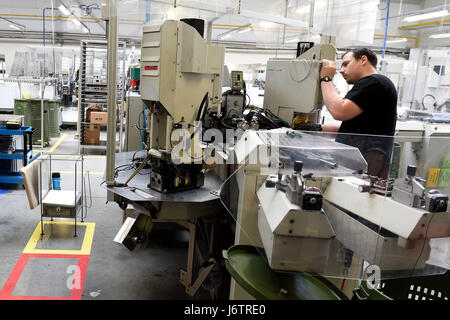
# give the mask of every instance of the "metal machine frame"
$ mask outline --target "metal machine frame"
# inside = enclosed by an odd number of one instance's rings
[[[200,103],[208,91],[210,95],[204,104],[218,103],[220,96],[220,82],[223,63],[223,47],[209,45],[189,24],[170,20],[159,26],[145,25],[144,29],[140,88],[142,99],[150,111],[150,137],[149,150],[144,157],[145,164],[151,155],[152,159],[161,160],[158,156],[171,148],[170,135],[173,129],[173,124],[183,122],[193,124]],[[155,222],[175,223],[188,229],[190,237],[187,264],[187,270],[180,271],[180,280],[189,295],[194,295],[217,264],[212,258],[207,261],[208,266],[200,269],[197,278],[193,280],[194,245],[196,241],[196,221],[202,217],[214,215],[218,211],[223,212],[216,190],[220,188],[220,179],[207,172],[204,176],[204,183],[189,190],[173,193],[159,192],[149,187],[148,176],[132,174],[128,171],[116,173],[116,165],[130,163],[133,152],[114,154],[114,133],[112,129],[115,119],[115,95],[111,93],[108,97],[108,125],[106,182],[103,186],[108,190],[108,200],[115,201],[124,211],[131,203],[138,216],[143,215]],[[117,9],[114,2],[103,8],[103,18],[107,21],[108,35],[108,87],[115,88],[115,78],[110,70],[115,70],[115,53],[117,49]],[[121,226],[129,232],[133,227],[125,225]],[[192,165],[190,159],[185,165]],[[147,170],[142,166],[142,172]],[[188,128],[192,132],[194,127]]]

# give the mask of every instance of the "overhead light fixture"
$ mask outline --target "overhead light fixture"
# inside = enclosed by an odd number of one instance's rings
[[[386,41],[386,44],[399,43],[406,42],[409,40],[406,38],[402,38],[397,40],[392,40]]]
[[[252,30],[251,29],[250,27],[247,27],[237,32],[240,34],[245,33]]]
[[[434,39],[448,38],[450,37],[450,33],[443,33],[439,34],[433,34],[428,37]]]
[[[225,34],[227,35],[220,36],[220,39],[223,39],[221,40],[229,38],[232,36],[229,34]]]
[[[66,16],[70,16],[71,14],[69,10],[65,7],[66,6],[62,4],[57,8],[60,10],[62,14]]]
[[[274,27],[278,26],[278,24],[271,22],[267,21],[263,21],[261,22],[260,23],[260,27],[265,29]]]
[[[5,21],[9,23],[9,27],[16,30],[25,31],[25,26],[17,23],[13,21],[6,18],[0,17],[0,19]]]
[[[83,26],[82,27],[82,31],[86,33],[89,33],[89,29],[87,27]]]
[[[16,25],[12,24],[10,24],[9,27],[13,29],[15,29],[20,31],[24,30],[22,28]]]
[[[71,19],[74,24],[78,26],[81,26],[81,22],[77,19],[74,17]]]
[[[415,15],[406,17],[402,20],[405,22],[412,22],[422,20],[430,19],[434,18],[443,17],[449,15],[449,14],[448,10],[442,10],[440,11],[431,12],[417,15]]]

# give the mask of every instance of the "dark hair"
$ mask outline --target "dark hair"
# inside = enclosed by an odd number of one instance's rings
[[[343,58],[347,53],[352,52],[354,56],[354,57],[356,60],[360,60],[363,55],[367,57],[367,58],[374,68],[376,68],[377,62],[377,57],[375,53],[371,50],[367,48],[361,48],[357,49],[351,49],[344,53]]]

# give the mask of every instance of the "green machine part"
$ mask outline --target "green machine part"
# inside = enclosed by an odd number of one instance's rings
[[[135,80],[139,80],[140,78],[140,66],[138,67],[131,67],[130,70],[130,75],[131,79]]]
[[[227,270],[239,285],[255,298],[261,300],[348,300],[347,296],[329,281],[318,275],[303,272],[295,273],[279,272],[272,270],[269,266],[264,253],[264,249],[251,246],[237,245],[223,251]]]

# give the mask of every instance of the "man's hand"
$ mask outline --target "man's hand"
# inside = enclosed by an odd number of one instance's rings
[[[336,72],[336,67],[335,62],[329,60],[323,59],[322,62],[322,66],[320,72],[320,78],[322,78],[326,76],[330,77],[332,79],[334,76]]]

